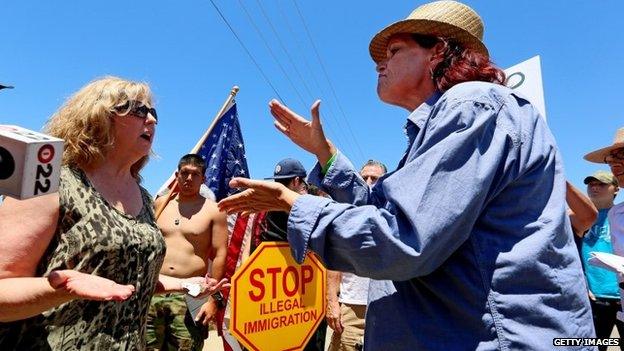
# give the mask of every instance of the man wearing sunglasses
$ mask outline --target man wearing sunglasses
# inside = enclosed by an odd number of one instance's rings
[[[613,174],[617,179],[620,184],[624,184],[624,128],[619,128],[616,133],[613,143],[610,145],[591,152],[583,157],[588,161],[598,163],[604,163],[608,164]],[[613,253],[620,256],[624,256],[624,203],[620,203],[612,207],[608,214],[608,218],[611,234],[611,242],[613,249]],[[618,280],[621,285],[624,280],[623,276],[619,275]],[[620,290],[620,299],[624,301],[622,288]]]

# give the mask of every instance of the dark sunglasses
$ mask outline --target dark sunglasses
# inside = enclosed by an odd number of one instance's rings
[[[119,112],[127,112],[127,113],[143,119],[147,118],[148,114],[152,115],[157,122],[158,118],[155,108],[150,108],[145,105],[140,101],[134,100],[128,100],[125,104],[115,107],[115,110]]]

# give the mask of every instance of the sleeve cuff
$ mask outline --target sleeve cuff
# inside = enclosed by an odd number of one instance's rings
[[[288,220],[287,231],[287,235],[292,254],[296,261],[300,263],[304,261],[310,242],[310,238],[315,225],[318,221],[321,212],[331,200],[323,197],[308,195],[303,195],[298,198],[292,206]]]

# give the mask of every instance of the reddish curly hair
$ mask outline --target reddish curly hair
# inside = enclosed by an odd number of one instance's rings
[[[506,77],[504,72],[490,61],[488,56],[470,49],[464,48],[459,44],[450,39],[417,34],[413,34],[412,37],[419,45],[425,48],[431,48],[437,44],[442,42],[443,48],[439,55],[442,59],[431,73],[433,81],[439,91],[443,92],[460,83],[470,81],[481,81],[504,85]]]

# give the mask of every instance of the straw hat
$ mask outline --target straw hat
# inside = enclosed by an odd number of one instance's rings
[[[596,163],[605,163],[605,157],[613,150],[621,148],[624,148],[624,128],[619,128],[616,132],[613,143],[612,145],[605,147],[589,153],[584,156],[585,160]]]
[[[476,12],[466,5],[455,1],[435,1],[416,8],[406,19],[390,25],[375,35],[371,41],[369,48],[372,59],[378,63],[386,57],[386,51],[389,39],[392,35],[400,33],[413,33],[454,39],[466,48],[472,49],[489,57],[488,51],[482,41],[484,28],[482,20]]]

